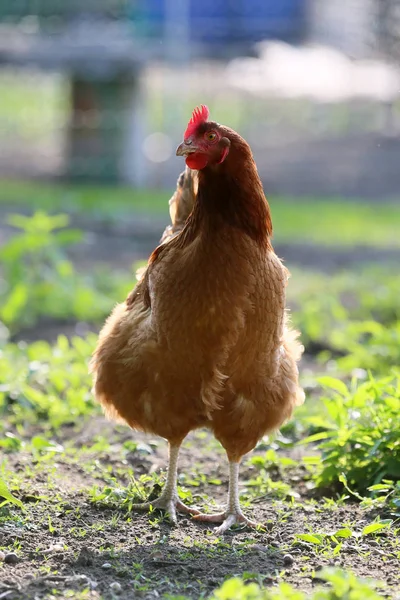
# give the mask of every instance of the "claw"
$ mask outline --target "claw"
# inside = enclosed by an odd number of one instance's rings
[[[260,525],[244,516],[242,512],[240,511],[230,512],[226,511],[221,513],[215,514],[197,514],[192,518],[199,521],[217,523],[222,521],[222,524],[218,527],[214,529],[215,535],[220,535],[224,533],[231,528],[232,525],[240,523],[243,523],[252,528],[256,528]]]

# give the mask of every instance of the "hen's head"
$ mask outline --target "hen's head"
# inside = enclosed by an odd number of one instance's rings
[[[231,140],[227,136],[229,130],[215,122],[209,120],[209,110],[207,106],[202,105],[194,110],[185,132],[183,143],[178,147],[176,152],[177,156],[185,156],[187,166],[195,170],[199,170],[203,169],[208,165],[215,165],[223,163],[228,156],[231,144]]]

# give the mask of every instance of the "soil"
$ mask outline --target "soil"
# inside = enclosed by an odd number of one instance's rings
[[[332,533],[347,525],[358,532],[377,517],[353,504],[327,506],[322,499],[313,499],[302,466],[288,474],[274,473],[290,482],[299,496],[295,503],[264,498],[255,499],[244,511],[266,528],[262,532],[239,526],[218,539],[208,525],[195,522],[184,516],[178,516],[178,527],[172,526],[167,520],[92,503],[87,489],[94,485],[102,488],[105,473],[114,475],[122,487],[128,483],[128,474],[133,472],[136,476],[164,469],[166,464],[166,445],[162,440],[146,447],[148,454],[139,449],[121,458],[122,444],[129,439],[153,443],[152,439],[111,424],[100,417],[93,419],[80,430],[65,427],[58,440],[83,452],[73,458],[64,457],[40,466],[23,452],[9,455],[8,466],[15,472],[33,473],[21,484],[20,495],[27,507],[27,516],[16,509],[9,510],[17,519],[3,519],[0,523],[1,546],[16,550],[17,564],[0,563],[0,598],[37,600],[57,598],[158,598],[166,594],[180,594],[188,598],[208,597],[228,576],[241,575],[269,587],[283,580],[308,593],[320,582],[317,571],[326,566],[342,566],[362,576],[375,578],[386,583],[386,598],[395,598],[400,591],[398,563],[391,536],[352,538],[343,541],[342,551],[336,558],[328,548],[325,552],[306,542],[293,543],[296,533]],[[223,504],[227,488],[227,467],[221,451],[209,435],[192,433],[181,450],[180,473],[204,473],[200,485],[191,488],[197,504],[204,507],[204,494]],[[84,448],[99,434],[111,442],[111,451],[93,453]],[[245,461],[240,472],[242,484],[255,473]],[[222,485],[212,485],[206,481],[222,479]],[[292,456],[301,457],[297,448]],[[77,595],[87,589],[87,595]]]

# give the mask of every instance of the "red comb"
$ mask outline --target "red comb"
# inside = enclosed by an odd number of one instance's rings
[[[198,126],[202,123],[208,122],[209,114],[209,108],[205,105],[201,105],[200,107],[196,107],[193,111],[191,118],[187,126],[187,128],[184,134],[184,140],[194,134]]]

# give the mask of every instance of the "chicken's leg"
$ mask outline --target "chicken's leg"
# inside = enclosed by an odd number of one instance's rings
[[[240,506],[239,493],[239,489],[238,485],[239,481],[239,462],[229,462],[229,484],[227,506],[226,511],[216,514],[196,514],[193,518],[200,521],[211,522],[222,522],[222,526],[215,528],[215,533],[219,535],[227,531],[234,523],[244,523],[252,527],[257,527],[258,524],[246,518],[242,512]]]
[[[199,511],[193,508],[188,507],[179,499],[177,487],[177,465],[180,446],[169,444],[169,460],[167,472],[167,479],[160,497],[152,501],[133,505],[132,509],[148,511],[147,510],[151,507],[165,510],[174,524],[177,524],[176,510],[193,515],[199,514]]]

